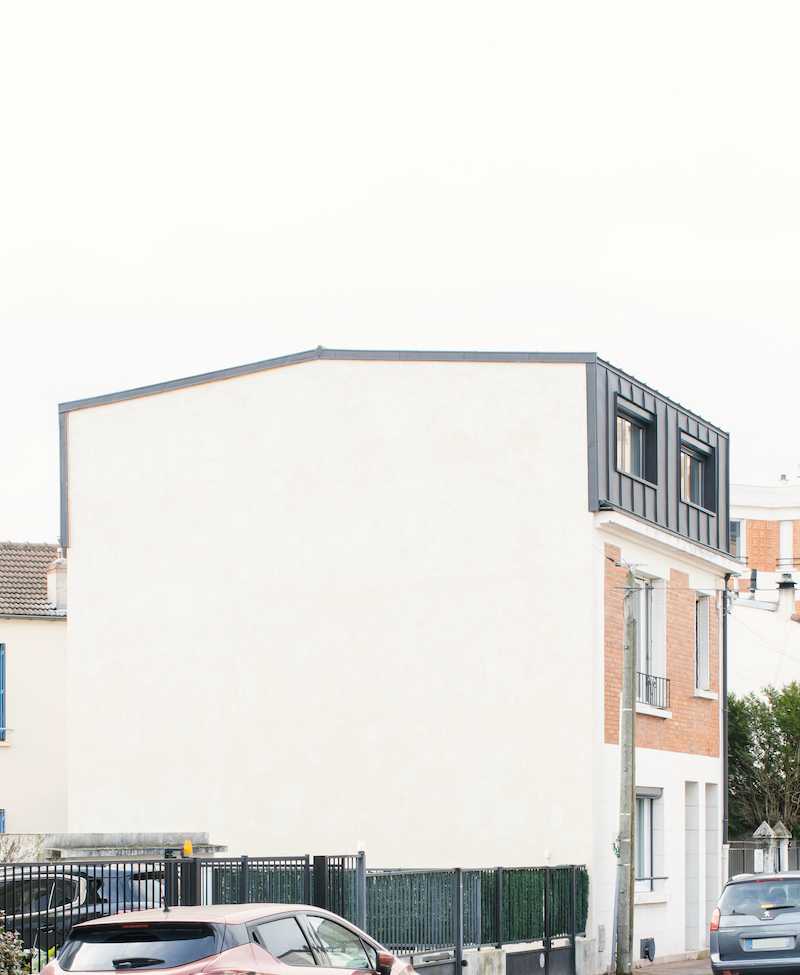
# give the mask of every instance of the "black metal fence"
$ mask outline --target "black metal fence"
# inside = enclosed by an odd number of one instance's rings
[[[585,933],[588,904],[588,875],[584,866],[433,870],[371,870],[367,872],[367,918],[369,934],[397,953],[412,954],[456,947],[473,947],[554,940]]]
[[[0,911],[5,929],[18,931],[28,952],[31,972],[39,971],[65,940],[74,924],[119,912],[180,905],[252,903],[313,904],[346,917],[396,953],[411,955],[437,950],[451,952],[456,969],[465,947],[541,941],[546,951],[554,940],[565,939],[574,952],[575,936],[585,931],[588,902],[588,876],[584,866],[433,870],[367,870],[364,853],[353,855],[321,856],[212,858],[0,864]]]
[[[735,841],[730,844],[728,855],[728,873],[730,877],[740,874],[756,872],[756,849],[764,850],[764,846],[755,841]],[[793,841],[789,843],[788,854],[788,859],[781,853],[781,863],[777,865],[780,870],[800,870],[800,847]]]
[[[668,710],[670,705],[670,682],[668,678],[655,676],[648,673],[637,672],[637,701],[662,710]]]

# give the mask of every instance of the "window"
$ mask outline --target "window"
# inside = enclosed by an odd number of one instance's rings
[[[617,415],[617,466],[620,471],[640,477],[644,477],[644,449],[645,433],[644,428],[623,416]]]
[[[680,482],[681,500],[713,512],[717,509],[715,455],[714,448],[683,431],[680,435]]]
[[[0,808],[0,834],[5,833],[6,831],[6,827],[5,822],[6,818],[5,809]]]
[[[309,915],[308,921],[324,952],[323,963],[326,967],[356,970],[370,970],[370,962],[360,937],[354,932],[327,918]]]
[[[652,841],[653,807],[654,799],[651,797],[636,795],[634,857],[635,880],[637,890],[651,890],[653,875],[653,845]]]
[[[5,741],[6,737],[6,674],[5,645],[0,642],[0,741]]]
[[[661,800],[664,790],[654,787],[637,787],[636,793],[634,831],[634,863],[636,892],[652,891],[657,880],[666,878],[658,876],[663,873],[663,804]]]
[[[636,625],[636,670],[641,674],[651,674],[653,670],[653,580],[637,578],[638,591],[634,595],[632,602],[632,609]]]
[[[656,462],[656,436],[655,415],[631,402],[617,396],[616,415],[616,467],[619,472],[652,482],[657,481]]]
[[[637,588],[628,604],[635,623],[635,656],[637,676],[636,696],[639,703],[665,710],[669,709],[669,682],[664,675],[666,671],[665,590],[658,580],[647,577],[636,577]]]
[[[29,914],[42,912],[47,910],[51,886],[50,882],[46,880],[16,880],[0,885],[0,912],[9,915]]]
[[[729,524],[729,540],[730,538],[729,550],[730,554],[736,558],[741,558],[741,521],[737,520],[732,520]]]
[[[258,941],[273,957],[287,965],[301,967],[315,966],[316,962],[304,933],[295,917],[287,917],[259,924],[255,930]]]
[[[111,971],[137,968],[158,969],[178,967],[217,954],[221,940],[211,925],[153,922],[134,927],[109,925],[74,929],[59,953],[58,964],[64,971],[87,972]]]
[[[685,450],[681,450],[681,491],[683,500],[702,506],[704,496],[703,487],[703,461],[696,455]]]
[[[710,612],[710,597],[698,594],[695,604],[695,652],[696,658],[696,688],[700,690],[710,690],[709,634]]]

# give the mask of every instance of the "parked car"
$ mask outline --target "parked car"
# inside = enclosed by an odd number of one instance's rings
[[[0,869],[0,912],[5,930],[18,932],[26,948],[35,953],[44,952],[45,956],[63,942],[73,925],[79,922],[125,910],[147,909],[160,906],[163,898],[163,869],[157,864],[122,864],[111,866],[90,863],[65,867],[45,863],[40,866],[8,866]]]
[[[800,871],[766,875],[750,874],[735,876],[726,883],[712,917],[710,928],[710,946],[711,964],[714,975],[726,973],[777,972],[800,968]]]
[[[264,904],[172,908],[120,914],[75,925],[56,958],[45,967],[44,974],[134,971],[180,971],[181,975],[203,972],[209,975],[281,975],[286,967],[320,974],[320,969],[374,972],[383,975],[415,975],[410,965],[395,958],[373,939],[341,917],[316,907]]]

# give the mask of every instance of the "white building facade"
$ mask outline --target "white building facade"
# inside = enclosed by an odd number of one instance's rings
[[[69,548],[70,602],[68,629],[68,829],[75,831],[148,831],[190,825],[237,852],[261,855],[365,849],[372,866],[471,866],[586,863],[590,873],[590,929],[599,971],[609,963],[619,771],[618,732],[625,564],[635,565],[639,622],[637,748],[638,867],[636,937],[655,937],[661,958],[703,950],[709,906],[720,890],[723,774],[721,721],[723,588],[736,563],[728,556],[727,437],[724,432],[592,355],[315,352],[62,406],[62,543]]]
[[[759,693],[767,686],[781,687],[793,681],[800,681],[800,606],[796,587],[800,577],[800,478],[784,475],[772,485],[733,484],[731,488],[731,553],[742,563],[730,623],[729,658],[730,690],[739,695]]]
[[[19,833],[59,832],[66,828],[66,635],[66,587],[65,564],[56,545],[0,542],[0,832]]]

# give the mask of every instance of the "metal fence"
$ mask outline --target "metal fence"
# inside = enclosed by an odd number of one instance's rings
[[[755,850],[759,849],[764,850],[764,845],[753,841],[735,841],[730,844],[728,855],[728,875],[732,877],[738,874],[755,872],[756,868]],[[785,870],[800,870],[800,847],[794,842],[790,842],[788,852],[788,863],[781,862],[780,869]]]
[[[588,875],[584,866],[433,870],[368,870],[367,875],[367,912],[368,930],[377,940],[398,953],[411,954],[455,947],[473,947],[553,940],[585,933],[588,904]]]
[[[156,860],[72,861],[0,865],[0,908],[4,929],[18,931],[28,952],[31,972],[38,972],[62,944],[74,924],[115,913],[178,905],[253,903],[312,904],[330,910],[349,919],[396,953],[412,955],[433,950],[451,951],[454,967],[459,967],[464,947],[541,941],[546,951],[553,940],[565,938],[574,951],[575,935],[585,931],[588,902],[588,874],[583,866],[433,870],[367,870],[364,853],[354,855],[318,856],[160,859]]]

